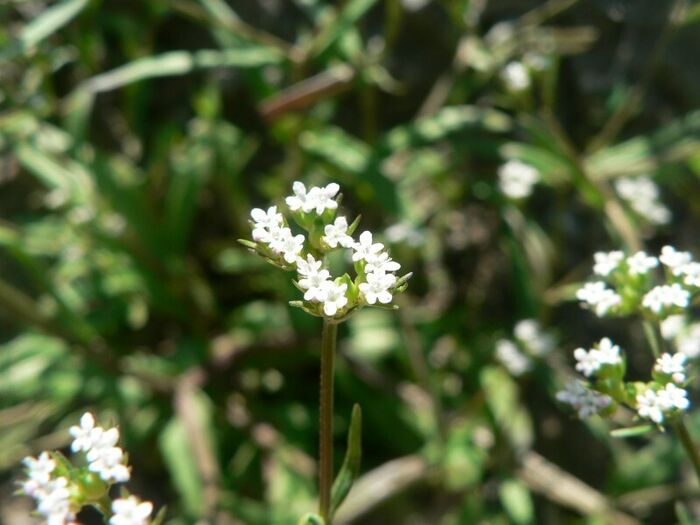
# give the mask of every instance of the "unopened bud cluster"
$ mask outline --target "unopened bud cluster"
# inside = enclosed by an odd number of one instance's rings
[[[395,274],[400,268],[400,264],[392,259],[383,244],[375,241],[371,232],[363,231],[356,240],[352,236],[359,223],[359,217],[350,224],[345,216],[338,215],[339,195],[340,186],[332,182],[324,187],[312,187],[308,189],[302,182],[294,182],[293,193],[285,199],[286,207],[296,228],[288,221],[287,217],[274,205],[265,210],[256,208],[251,211],[252,237],[253,241],[241,240],[244,245],[273,264],[283,269],[296,272],[297,276],[294,283],[303,294],[303,301],[291,301],[291,305],[300,307],[310,314],[339,321],[343,320],[355,311],[367,305],[383,306],[391,304],[394,294],[404,290],[410,274],[398,278]],[[334,278],[326,262],[326,255],[334,251],[343,249],[351,250],[351,260],[356,275],[353,280],[347,273]]]
[[[77,466],[61,453],[44,451],[37,458],[27,457],[23,461],[27,478],[20,483],[20,492],[35,499],[37,513],[44,518],[47,525],[69,525],[74,522],[76,514],[86,505],[92,505],[98,508],[108,520],[109,525],[149,525],[153,506],[150,502],[142,502],[134,496],[126,496],[109,502],[109,490],[112,485],[130,480],[130,471],[124,451],[118,445],[119,431],[116,427],[107,429],[96,425],[92,413],[85,413],[80,420],[80,425],[71,427],[69,432],[73,438],[71,452],[84,454],[84,466]],[[110,503],[106,508],[106,501]]]
[[[693,295],[700,291],[700,262],[694,261],[690,252],[680,252],[670,246],[664,246],[658,257],[649,255],[644,250],[631,255],[626,255],[621,251],[599,252],[594,255],[595,261],[593,269],[597,279],[587,283],[575,294],[582,304],[596,313],[599,317],[610,316],[623,316],[637,313],[641,313],[644,317],[658,320],[681,312],[689,306]]]

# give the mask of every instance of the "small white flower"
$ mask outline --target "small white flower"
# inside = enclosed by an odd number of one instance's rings
[[[37,512],[46,518],[47,525],[64,525],[68,522],[74,520],[74,515],[71,511],[70,506],[70,493],[68,489],[68,480],[62,476],[48,482],[36,496],[37,506]]]
[[[267,243],[272,242],[275,232],[281,228],[283,224],[283,216],[277,212],[276,206],[270,206],[267,211],[259,208],[254,208],[251,212],[251,217],[254,221],[252,237],[255,241]]]
[[[595,274],[602,276],[607,276],[619,267],[620,263],[624,260],[624,253],[621,251],[612,251],[610,252],[598,252],[594,254],[594,263],[593,270]]]
[[[659,202],[659,190],[657,185],[648,177],[633,177],[629,178],[622,178],[616,181],[615,186],[618,193],[630,206],[635,212],[648,221],[654,224],[665,224],[669,222],[671,218],[671,213],[664,205]]]
[[[337,209],[337,203],[334,199],[340,188],[337,183],[331,183],[323,187],[314,187],[309,190],[309,198],[307,202],[305,211],[310,211],[315,208],[316,213],[320,215],[327,209]]]
[[[691,262],[679,268],[679,272],[683,275],[683,281],[685,285],[696,287],[700,287],[700,262]]]
[[[674,383],[667,383],[663,389],[657,392],[659,405],[662,409],[667,411],[678,410],[684,411],[688,409],[691,404],[687,398],[687,392],[685,389],[677,387]]]
[[[659,401],[659,397],[655,391],[649,388],[642,393],[636,396],[637,406],[637,412],[641,417],[649,419],[658,424],[662,423],[664,419],[663,411]]]
[[[359,288],[368,304],[374,304],[378,301],[383,304],[391,303],[392,297],[390,290],[396,282],[396,277],[391,274],[387,274],[383,272],[374,272],[366,274],[366,282],[359,284]]]
[[[576,296],[579,300],[585,302],[586,306],[594,308],[596,315],[603,317],[613,308],[621,303],[621,298],[614,290],[607,288],[604,282],[600,281],[598,282],[586,283],[582,288],[578,290]]]
[[[27,469],[27,475],[29,479],[43,485],[49,482],[50,477],[56,466],[56,464],[54,460],[50,458],[48,452],[42,452],[38,458],[30,457],[24,458],[23,463]]]
[[[566,385],[565,390],[557,392],[556,399],[573,407],[578,412],[578,416],[582,419],[593,415],[610,406],[612,400],[609,396],[601,394],[589,388],[580,381],[571,381]]]
[[[598,343],[597,347],[587,351],[583,348],[579,348],[574,351],[574,356],[577,361],[576,370],[580,372],[587,377],[589,377],[600,369],[603,365],[616,365],[622,362],[619,346],[613,344],[609,338],[604,338]]]
[[[270,242],[270,247],[276,254],[282,254],[285,261],[291,264],[296,262],[298,258],[298,254],[302,251],[305,238],[302,234],[293,235],[290,228],[282,228],[277,232],[277,236]]]
[[[645,251],[640,251],[627,258],[626,262],[630,272],[633,275],[642,275],[648,273],[648,271],[658,266],[659,263],[657,257],[649,256]]]
[[[102,432],[101,428],[95,426],[95,421],[94,417],[91,413],[87,412],[80,418],[80,426],[70,426],[69,433],[74,439],[71,445],[71,448],[73,452],[85,451],[86,452],[92,448]]]
[[[674,284],[657,286],[648,292],[643,298],[642,305],[659,315],[664,309],[674,307],[686,308],[689,304],[690,297],[690,293],[675,282]]]
[[[331,317],[336,315],[348,302],[348,300],[345,294],[347,290],[347,284],[343,283],[338,285],[331,281],[327,281],[325,288],[325,297],[323,302],[323,306],[325,315]]]
[[[513,376],[517,377],[529,371],[532,366],[530,359],[518,349],[516,345],[511,341],[507,339],[501,339],[496,342],[495,350],[495,354],[497,358]]]
[[[323,262],[315,259],[312,254],[308,254],[306,259],[299,257],[296,261],[297,271],[300,276],[306,276],[317,273],[321,270]]]
[[[384,246],[382,243],[374,243],[373,240],[372,233],[368,231],[364,231],[359,238],[359,242],[355,243],[353,247],[354,252],[351,259],[356,262],[362,260],[369,260],[383,250]]]
[[[308,301],[321,302],[325,300],[327,292],[327,287],[331,273],[325,269],[319,269],[319,270],[309,272],[298,281],[299,286],[305,291],[304,299]]]
[[[693,323],[687,327],[687,329],[678,336],[676,342],[678,350],[692,359],[698,357],[700,354],[700,323]]]
[[[661,321],[660,326],[662,337],[667,340],[673,340],[681,334],[685,328],[686,322],[684,315],[672,315]]]
[[[151,502],[146,501],[142,502],[135,496],[130,496],[126,498],[115,499],[112,503],[112,510],[113,514],[109,521],[109,525],[147,525],[151,514],[153,510],[153,506]]]
[[[543,332],[538,322],[533,319],[526,319],[518,322],[514,328],[514,334],[517,340],[531,353],[536,356],[541,356],[550,352],[554,346],[554,338],[550,335]]]
[[[676,383],[683,383],[686,379],[686,375],[685,364],[687,360],[687,356],[680,352],[675,354],[663,353],[656,361],[654,368],[655,371],[671,376],[672,380]]]
[[[399,263],[390,259],[388,252],[380,252],[372,255],[368,255],[365,259],[366,263],[365,270],[367,273],[378,272],[388,273],[398,271],[401,267]]]
[[[294,182],[292,187],[293,191],[293,195],[286,197],[285,201],[287,205],[291,211],[295,211],[306,208],[306,204],[308,199],[308,196],[305,185],[302,183],[297,181]]]
[[[679,252],[674,247],[666,245],[662,249],[659,258],[662,264],[663,264],[672,271],[673,275],[680,275],[683,267],[692,261],[692,255],[688,252]]]
[[[348,227],[347,218],[340,216],[335,219],[334,224],[329,224],[324,227],[324,232],[325,234],[322,239],[325,244],[332,248],[337,248],[339,245],[346,248],[349,248],[353,246],[354,242],[353,238],[347,234]]]
[[[520,199],[528,197],[532,192],[532,187],[540,180],[539,172],[533,167],[518,160],[510,160],[499,168],[498,174],[499,176],[499,186],[504,195],[513,199]]]
[[[501,73],[501,77],[510,90],[519,91],[527,89],[530,85],[530,76],[526,67],[521,62],[511,62],[505,66]]]

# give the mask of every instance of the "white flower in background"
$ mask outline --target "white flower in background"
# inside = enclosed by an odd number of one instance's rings
[[[394,243],[404,242],[410,246],[415,247],[419,246],[424,243],[425,237],[424,233],[411,224],[406,222],[403,222],[392,225],[385,230],[384,234],[388,241]]]
[[[692,359],[698,357],[700,354],[700,323],[693,323],[675,339],[678,350]]]
[[[525,319],[518,322],[514,328],[514,334],[516,339],[531,353],[536,356],[541,356],[550,352],[554,347],[554,339],[551,335],[544,332],[538,322],[533,319]]]
[[[659,262],[657,258],[649,255],[645,251],[640,251],[627,258],[626,262],[631,274],[636,275],[642,275],[648,273],[648,271],[658,266]]]
[[[529,371],[532,366],[530,359],[518,349],[516,345],[511,341],[507,339],[501,339],[496,342],[495,349],[495,353],[496,357],[513,376],[519,376]]]
[[[598,371],[603,365],[616,365],[622,362],[619,346],[613,344],[611,340],[607,337],[600,340],[596,348],[591,349],[587,352],[584,348],[579,348],[574,351],[574,356],[577,361],[576,370],[580,372],[587,377]]]
[[[686,326],[686,320],[684,315],[672,315],[661,321],[660,326],[662,337],[667,340],[672,340],[679,336],[684,330]]]
[[[604,282],[598,281],[599,282],[586,283],[582,288],[577,291],[576,296],[580,301],[584,302],[587,307],[592,308],[599,317],[605,316],[610,310],[621,303],[621,297],[613,290],[608,288]]]
[[[611,405],[612,400],[609,396],[601,394],[589,388],[580,381],[571,381],[566,385],[565,390],[557,392],[556,399],[573,407],[578,412],[578,416],[582,419],[596,414]]]
[[[642,393],[636,396],[637,406],[637,411],[640,417],[649,419],[658,424],[662,423],[664,419],[663,410],[656,392],[649,388]]]
[[[654,370],[663,374],[669,375],[675,383],[683,383],[686,379],[686,371],[685,366],[688,356],[680,352],[675,354],[663,353],[655,362]]]
[[[328,281],[325,286],[325,297],[323,301],[323,308],[326,316],[335,316],[339,310],[340,310],[349,302],[345,294],[347,290],[347,284],[336,284],[332,281]]]
[[[503,194],[512,199],[520,199],[525,198],[531,195],[533,187],[539,180],[540,176],[538,171],[532,166],[524,163],[518,160],[510,160],[499,168],[498,172],[499,180],[499,186]]]
[[[654,224],[665,224],[671,221],[671,213],[659,200],[659,191],[658,187],[650,177],[630,177],[628,178],[622,178],[616,181],[615,186],[618,193],[630,206],[639,215]]]
[[[624,253],[621,251],[612,251],[610,252],[598,252],[594,254],[594,261],[593,272],[596,274],[604,277],[609,275],[620,266],[620,264],[624,259]]]
[[[115,499],[112,503],[112,510],[113,514],[109,521],[109,525],[147,525],[151,514],[153,510],[153,506],[151,502],[146,501],[142,502],[135,496],[130,496],[126,498]]]
[[[667,245],[662,248],[659,258],[661,263],[671,270],[672,274],[677,276],[682,274],[682,268],[692,261],[692,255],[688,252],[679,252],[672,246]]]
[[[329,224],[324,227],[324,232],[325,234],[322,239],[325,244],[332,248],[337,248],[339,245],[346,248],[349,248],[353,246],[354,242],[353,238],[347,233],[348,227],[347,218],[340,216],[335,219],[334,224]]]
[[[514,61],[506,65],[501,72],[501,78],[509,89],[513,91],[521,91],[530,87],[530,77],[528,69],[520,62]]]
[[[642,305],[658,315],[665,309],[676,306],[676,307],[685,308],[689,305],[690,293],[675,282],[674,284],[657,286],[648,292],[643,298]]]
[[[359,237],[359,241],[353,245],[354,252],[351,259],[356,262],[362,260],[368,260],[375,256],[383,250],[384,246],[382,243],[374,243],[373,240],[372,233],[368,231],[364,231]]]
[[[690,262],[680,268],[680,271],[683,276],[683,281],[685,285],[696,287],[700,287],[700,263],[696,262]]]
[[[267,211],[259,208],[254,208],[251,212],[251,217],[254,222],[252,236],[254,240],[258,242],[269,243],[274,239],[276,232],[283,226],[283,216],[277,212],[276,206],[270,206]]]
[[[391,302],[392,298],[391,289],[396,282],[396,278],[393,274],[389,274],[379,271],[366,274],[366,282],[359,284],[359,289],[365,298],[368,304],[374,304],[378,301],[383,304],[387,304]]]

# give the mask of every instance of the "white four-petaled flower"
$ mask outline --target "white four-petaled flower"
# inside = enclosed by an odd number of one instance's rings
[[[671,378],[674,382],[679,384],[685,382],[686,378],[686,374],[685,365],[688,357],[683,353],[679,352],[674,354],[664,353],[657,358],[654,369],[658,372],[671,376]]]
[[[151,514],[153,510],[153,506],[151,502],[146,501],[142,502],[135,496],[128,496],[130,497],[117,499],[112,502],[112,510],[113,514],[109,521],[109,525],[146,525],[149,523]]]
[[[359,288],[368,304],[374,304],[378,301],[383,304],[387,304],[391,302],[392,298],[391,289],[396,282],[396,278],[393,274],[389,274],[379,271],[366,274],[366,282],[360,284]]]
[[[609,252],[598,252],[594,254],[594,263],[593,270],[595,274],[606,277],[611,274],[614,270],[618,268],[620,264],[624,259],[624,253],[621,251],[613,251]]]
[[[336,315],[349,302],[345,294],[347,290],[347,284],[343,283],[341,284],[337,284],[329,280],[325,286],[325,296],[323,304],[323,307],[325,315],[331,317]]]
[[[325,225],[323,240],[330,248],[337,248],[339,245],[346,248],[349,248],[353,246],[354,242],[353,238],[347,233],[348,227],[347,218],[340,216],[335,219],[333,224]]]

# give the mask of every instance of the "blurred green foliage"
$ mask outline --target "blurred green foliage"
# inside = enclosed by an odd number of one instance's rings
[[[592,341],[604,327],[570,301],[577,284],[586,277],[594,250],[668,243],[696,250],[700,186],[699,3],[682,1],[554,0],[543,2],[460,0],[233,1],[219,0],[102,1],[98,0],[7,0],[0,7],[0,372],[0,523],[15,525],[27,508],[10,496],[22,456],[69,442],[66,430],[89,407],[104,420],[119,421],[135,472],[132,490],[169,508],[169,523],[290,524],[314,509],[319,323],[285,305],[295,292],[287,277],[258,261],[234,241],[248,236],[249,208],[287,195],[293,181],[341,183],[345,205],[390,244],[394,258],[415,275],[398,313],[363,311],[342,328],[337,376],[337,452],[341,452],[355,401],[363,407],[363,463],[360,477],[338,514],[338,523],[452,524],[665,523],[692,523],[691,512],[673,499],[694,497],[680,468],[683,455],[668,435],[615,440],[601,421],[576,422],[552,402],[573,347]],[[536,318],[559,334],[559,349],[515,379],[494,357],[494,343],[523,318]],[[617,177],[653,176],[674,219],[666,226],[653,226],[613,190]],[[514,158],[536,167],[542,178],[530,200],[512,201],[499,192],[497,169]],[[502,73],[512,60],[525,63],[529,87],[514,90]],[[633,347],[642,347],[639,330],[619,322],[604,328]],[[641,352],[629,358],[634,374],[649,367]]]

